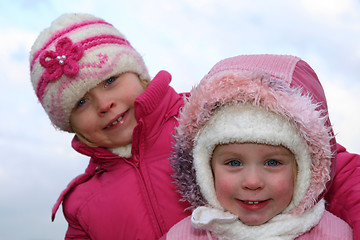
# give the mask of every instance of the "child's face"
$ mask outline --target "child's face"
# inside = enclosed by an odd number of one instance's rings
[[[225,209],[238,216],[241,221],[248,225],[259,225],[264,223],[283,211],[291,201],[293,193],[296,174],[296,164],[294,155],[287,149],[281,146],[272,146],[263,144],[249,143],[233,143],[235,144],[218,145],[214,150],[211,163],[214,176],[216,194],[219,201]]]
[[[133,130],[137,124],[134,113],[134,100],[145,91],[146,82],[140,80],[136,74],[128,72],[120,75],[120,76],[111,78],[102,82],[92,89],[77,103],[72,112],[70,119],[71,124],[75,132],[83,138],[89,145],[101,147],[112,148],[126,145],[131,143]]]

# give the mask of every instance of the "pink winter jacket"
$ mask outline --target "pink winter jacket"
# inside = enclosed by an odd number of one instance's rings
[[[171,78],[169,73],[162,71],[152,80],[148,89],[135,101],[135,116],[138,122],[133,134],[132,151],[133,157],[126,159],[115,155],[106,149],[102,148],[91,148],[82,143],[75,137],[72,144],[75,150],[83,154],[92,157],[85,173],[74,179],[62,193],[53,209],[53,219],[59,206],[63,201],[63,209],[65,217],[69,224],[65,239],[94,239],[98,240],[127,239],[157,239],[167,232],[171,226],[188,215],[184,210],[188,206],[179,200],[180,196],[176,191],[171,176],[172,172],[169,161],[169,157],[174,127],[177,123],[178,110],[183,104],[183,96],[175,92],[169,85]]]
[[[353,240],[360,240],[360,155],[348,153],[343,146],[337,144],[337,150],[336,173],[331,187],[325,197],[328,203],[326,207],[332,213],[346,221],[353,229]]]
[[[351,240],[352,236],[350,227],[346,223],[329,212],[325,211],[323,216],[318,224],[308,232],[294,239],[299,240]],[[216,240],[217,238],[211,235],[212,234],[208,231],[200,229],[196,229],[192,227],[190,217],[187,217],[173,227],[161,240]]]

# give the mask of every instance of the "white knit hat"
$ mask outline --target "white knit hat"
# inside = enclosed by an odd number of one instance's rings
[[[101,82],[109,78],[125,72],[133,72],[138,74],[141,80],[150,81],[150,77],[142,58],[119,31],[110,24],[103,20],[94,16],[87,14],[64,14],[52,22],[51,26],[40,33],[31,50],[30,57],[30,63],[31,79],[34,89],[39,100],[55,126],[63,131],[73,132],[69,121],[71,112],[77,102],[91,89]]]

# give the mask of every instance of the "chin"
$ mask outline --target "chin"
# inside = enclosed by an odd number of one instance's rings
[[[240,218],[240,222],[241,221],[245,224],[249,226],[257,226],[265,223],[269,220],[267,219],[249,219],[251,220],[247,219],[246,221],[242,221]]]

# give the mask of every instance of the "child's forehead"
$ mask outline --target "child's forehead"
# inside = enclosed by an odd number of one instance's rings
[[[250,142],[230,142],[232,143],[221,144],[217,144],[214,149],[213,153],[217,152],[220,153],[230,152],[237,153],[246,153],[254,151],[260,153],[275,154],[279,154],[294,155],[289,149],[281,145],[273,145],[264,143]]]

